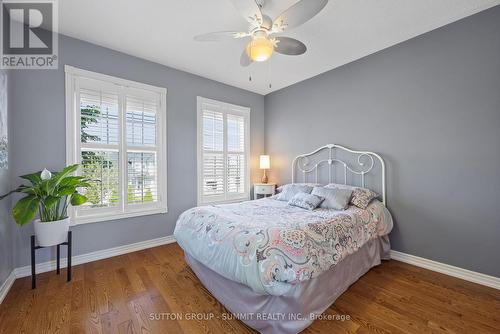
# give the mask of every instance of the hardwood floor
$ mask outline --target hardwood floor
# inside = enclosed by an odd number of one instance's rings
[[[0,308],[0,333],[190,333],[252,333],[254,332],[236,319],[222,319],[225,308],[204,288],[185,262],[182,251],[176,243],[73,267],[74,274],[72,283],[65,283],[65,269],[59,277],[54,272],[39,274],[37,290],[30,290],[30,278],[17,279]],[[304,333],[500,333],[500,291],[461,280],[392,260],[374,268],[353,285],[326,311],[325,315],[348,315],[350,320],[316,320]],[[186,319],[186,315],[195,313],[211,314],[220,319]],[[152,320],[150,313],[164,314],[161,320]],[[184,314],[182,319],[167,319],[169,315],[174,318],[173,314]]]

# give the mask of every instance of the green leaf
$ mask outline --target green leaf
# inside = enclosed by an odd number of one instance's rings
[[[47,208],[51,208],[57,204],[61,198],[61,197],[52,196],[48,196],[43,202],[44,206]]]
[[[20,178],[28,180],[33,184],[31,185],[36,185],[40,183],[42,181],[40,176],[41,172],[41,171],[38,172],[30,174],[28,174],[20,176]]]
[[[13,190],[12,190],[5,194],[0,196],[0,200],[1,200],[6,197],[16,192],[28,193],[29,190],[33,191],[32,190],[32,189],[33,188],[22,185],[17,188]]]
[[[17,202],[12,211],[13,216],[17,224],[24,225],[28,223],[34,219],[37,210],[39,205],[40,200],[34,196],[28,195],[22,199]]]
[[[55,185],[58,185],[61,180],[68,176],[77,170],[79,166],[79,164],[75,164],[65,167],[61,172],[55,173],[54,172],[55,176],[52,179]]]
[[[72,194],[75,193],[76,189],[76,187],[74,186],[67,186],[65,187],[61,187],[57,193],[57,195],[62,196],[67,196]]]
[[[87,203],[87,197],[86,197],[83,195],[76,193],[74,193],[71,197],[71,204],[74,206],[78,206],[84,204],[86,201]]]
[[[36,192],[33,187],[24,187],[26,188],[22,188],[18,191],[21,193],[29,194],[32,195],[36,195]]]
[[[79,185],[81,183],[84,178],[85,177],[77,176],[68,176],[61,180],[59,184],[62,187],[71,186],[75,187]]]
[[[42,180],[38,186],[39,191],[40,189],[40,194],[45,195],[49,195],[53,192],[54,188],[54,186],[51,181],[51,179],[49,180]]]

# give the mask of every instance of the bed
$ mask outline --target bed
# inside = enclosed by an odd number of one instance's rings
[[[392,228],[392,218],[386,207],[385,178],[385,167],[383,159],[373,152],[356,151],[332,143],[309,153],[297,156],[292,162],[292,183],[302,182],[325,183],[339,182],[368,188],[367,182],[378,183],[380,200],[375,199],[364,209],[351,205],[345,210],[318,209],[311,211],[291,206],[274,198],[269,198],[232,204],[215,205],[192,208],[181,214],[177,222],[174,234],[178,243],[185,253],[186,261],[207,289],[236,317],[261,333],[299,333],[320,315],[353,283],[374,266],[380,264],[382,259],[389,259],[390,245],[388,235]]]

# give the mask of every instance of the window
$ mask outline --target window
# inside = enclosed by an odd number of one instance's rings
[[[166,181],[166,89],[143,84],[74,68],[66,65],[66,80],[67,164],[80,163],[79,174],[91,179],[91,187],[83,190],[89,201],[78,208],[73,208],[71,214],[76,223],[84,223],[167,212]]]
[[[198,200],[198,204],[203,204],[221,202],[231,202],[249,199],[249,141],[250,109],[200,97],[198,97]]]

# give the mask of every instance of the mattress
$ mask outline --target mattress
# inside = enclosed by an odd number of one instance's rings
[[[253,290],[246,286],[228,279],[218,274],[186,253],[186,261],[206,288],[227,308],[230,313],[224,316],[238,319],[263,334],[294,334],[300,332],[321,316],[324,311],[352,284],[373,267],[380,264],[382,259],[389,259],[390,245],[388,236],[383,236],[369,241],[355,253],[348,256],[335,266],[314,279],[305,281],[295,285],[284,295],[278,296],[257,294]]]
[[[355,253],[367,243],[389,233],[392,228],[392,217],[383,204],[375,199],[365,210],[352,206],[343,211],[324,209],[318,209],[311,211],[289,206],[284,202],[273,199],[264,199],[233,204],[206,206],[193,208],[180,215],[175,228],[174,235],[178,243],[188,256],[222,277],[248,287],[257,295],[271,295],[276,296],[287,295],[297,285],[316,278],[334,267],[350,255]]]

